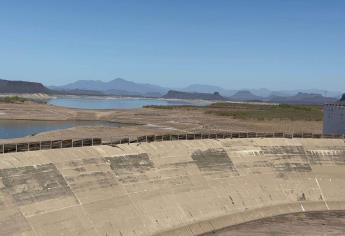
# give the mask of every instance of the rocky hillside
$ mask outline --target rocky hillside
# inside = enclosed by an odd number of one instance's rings
[[[50,90],[40,83],[35,82],[19,81],[14,81],[4,80],[0,79],[0,93],[51,93],[51,90]]]
[[[211,93],[192,93],[170,90],[167,94],[163,96],[163,98],[170,99],[182,99],[209,100],[216,100],[220,101],[227,100],[217,92]]]
[[[262,97],[254,95],[254,94],[249,91],[245,90],[241,90],[234,94],[233,96],[229,97],[230,100],[235,101],[262,101],[263,99]]]

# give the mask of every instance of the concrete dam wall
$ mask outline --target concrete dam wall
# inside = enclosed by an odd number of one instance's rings
[[[127,144],[122,144],[115,147],[101,146],[4,154],[0,156],[0,235],[157,235],[196,235],[260,218],[296,212],[311,211],[345,210],[345,142],[340,139],[299,139],[250,138],[240,139],[177,141]]]

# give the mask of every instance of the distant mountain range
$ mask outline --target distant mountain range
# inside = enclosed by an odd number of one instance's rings
[[[295,104],[315,104],[313,105],[328,103],[332,103],[337,101],[338,99],[337,98],[329,97],[325,97],[319,94],[305,93],[300,92],[293,96],[285,96],[287,97],[281,96],[270,96],[270,97],[266,99],[262,99],[265,101],[278,103]]]
[[[199,84],[193,84],[186,87],[174,88],[168,88],[150,84],[137,83],[119,78],[106,82],[98,80],[81,80],[62,86],[52,86],[51,89],[58,90],[66,90],[64,91],[75,89],[100,91],[104,94],[113,95],[130,95],[137,96],[135,95],[158,97],[162,96],[170,90],[185,92],[200,93],[213,93],[217,91],[223,96],[228,97],[234,96],[237,92],[248,91],[254,95],[259,97],[282,96],[284,97],[289,96],[293,96],[299,93],[319,94],[326,97],[340,97],[343,92],[335,91],[331,91],[315,89],[301,90],[285,90],[273,91],[265,88],[257,89],[243,89],[239,90],[231,89],[225,89],[218,86]]]
[[[163,96],[163,98],[172,99],[194,99],[209,100],[226,101],[261,102],[275,103],[294,104],[305,104],[318,105],[326,103],[330,103],[337,102],[336,98],[325,97],[319,94],[299,93],[293,96],[279,96],[261,97],[255,95],[249,91],[242,90],[237,92],[233,95],[229,97],[225,97],[216,92],[214,93],[203,93],[189,92],[185,92],[170,90],[167,94]]]
[[[129,81],[119,78],[106,82],[98,80],[80,80],[66,85],[50,87],[50,89],[67,91],[75,89],[84,90],[88,90],[99,91],[106,95],[131,96],[141,96],[156,97],[160,97],[166,93],[169,89],[154,85],[151,84],[137,83]]]
[[[0,80],[0,93],[35,93],[60,94],[82,95],[103,96],[107,95],[116,96],[162,97],[167,98],[195,99],[216,100],[245,101],[257,101],[283,103],[320,104],[334,102],[341,96],[341,92],[337,92],[320,90],[292,90],[272,91],[264,88],[258,89],[230,90],[215,86],[208,85],[194,84],[188,86],[184,88],[176,89],[172,89],[145,83],[137,83],[119,78],[107,82],[96,80],[81,80],[62,86],[52,86],[48,88],[40,83],[23,81],[18,81]]]
[[[275,90],[277,91],[266,89],[267,88],[253,89],[242,89],[238,90],[230,89],[225,89],[217,86],[198,84],[193,84],[184,88],[174,89],[177,90],[188,92],[194,92],[213,93],[214,91],[218,91],[221,95],[229,97],[235,95],[237,92],[242,91],[248,91],[252,93],[252,94],[260,97],[281,96],[293,96],[299,93],[319,94],[323,96],[330,97],[338,98],[342,95],[342,91],[332,91],[316,89],[286,90]]]

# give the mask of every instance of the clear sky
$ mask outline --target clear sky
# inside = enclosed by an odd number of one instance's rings
[[[0,78],[12,80],[26,80],[42,82],[47,85],[59,85],[82,79],[103,80],[107,81],[118,77],[138,82],[145,82],[174,87],[181,87],[193,83],[218,85],[227,88],[307,89],[312,88],[335,90],[345,90],[345,0],[169,0],[154,0],[92,1],[84,0],[34,1],[0,0]]]

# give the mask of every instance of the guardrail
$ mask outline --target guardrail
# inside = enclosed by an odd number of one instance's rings
[[[113,145],[129,143],[153,142],[162,141],[187,140],[212,139],[224,139],[231,138],[229,139],[238,138],[290,138],[288,139],[297,138],[302,138],[325,139],[345,139],[345,135],[327,135],[323,134],[303,133],[285,133],[281,132],[271,133],[242,132],[235,132],[229,133],[196,133],[178,134],[156,135],[150,135],[134,137],[129,136],[124,138],[122,137],[113,138],[109,141],[104,141],[103,144],[108,145]]]
[[[77,147],[90,146],[101,145],[102,143],[102,139],[100,138],[85,138],[83,139],[73,139],[59,140],[39,141],[35,142],[17,143],[0,144],[0,153],[24,152],[29,151],[45,150],[54,149],[68,148]]]
[[[222,133],[193,133],[177,134],[155,135],[149,135],[133,137],[134,136],[120,137],[114,137],[110,139],[104,140],[100,138],[87,138],[59,140],[39,141],[33,142],[0,144],[0,154],[6,153],[21,152],[43,150],[67,148],[102,145],[110,145],[112,146],[120,144],[134,143],[167,141],[182,140],[216,139],[253,138],[301,138],[324,139],[345,139],[345,135],[331,135],[307,133],[285,133],[281,132],[271,133],[242,132],[224,132]]]

